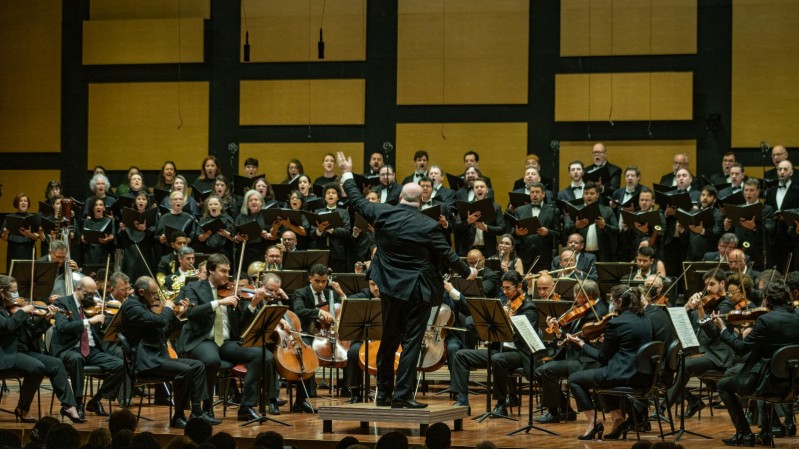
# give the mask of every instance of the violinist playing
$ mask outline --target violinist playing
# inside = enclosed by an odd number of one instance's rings
[[[153,376],[172,378],[175,407],[170,422],[171,428],[186,428],[185,410],[191,406],[192,417],[203,418],[202,401],[206,396],[205,381],[205,368],[202,361],[182,358],[172,359],[168,354],[165,330],[175,318],[175,304],[167,298],[163,304],[159,303],[159,290],[156,281],[149,277],[141,277],[135,283],[133,296],[123,304],[120,310],[120,333],[126,337],[131,347],[136,353],[134,370],[137,375],[146,377]],[[162,305],[161,313],[156,313],[151,309]],[[183,306],[188,304],[185,300]]]
[[[207,280],[200,280],[190,283],[184,287],[183,292],[189,303],[187,318],[178,341],[177,350],[179,354],[187,354],[205,364],[207,387],[207,396],[203,403],[203,419],[214,424],[220,423],[213,415],[213,393],[222,359],[235,365],[243,362],[247,368],[239,411],[239,420],[254,419],[260,417],[253,408],[257,404],[259,384],[263,376],[267,376],[266,383],[268,391],[273,391],[275,366],[272,354],[267,351],[265,365],[262,361],[262,349],[254,347],[242,347],[241,342],[241,334],[255,317],[259,303],[265,296],[264,289],[257,289],[252,301],[240,301],[228,281],[230,270],[230,263],[226,256],[219,254],[213,254],[206,260]]]
[[[493,410],[494,415],[507,416],[508,382],[509,374],[517,368],[524,367],[525,374],[530,378],[531,370],[529,348],[522,340],[520,335],[516,333],[514,342],[504,343],[501,351],[492,353],[490,362],[492,367],[494,392],[497,402]],[[452,391],[457,393],[457,400],[454,405],[469,407],[468,396],[469,372],[471,368],[485,368],[489,362],[487,350],[473,349],[464,349],[457,352],[450,366],[452,382],[451,387]],[[505,273],[501,279],[501,289],[508,299],[505,308],[508,316],[524,315],[534,327],[537,323],[538,311],[534,303],[526,298],[522,285],[522,276],[515,269]]]
[[[558,342],[564,334],[579,332],[583,325],[597,321],[608,313],[608,307],[601,298],[598,284],[594,281],[588,280],[574,286],[574,304],[571,311],[578,309],[584,310],[582,314],[575,315],[572,320],[562,325],[559,322],[559,317],[547,317],[547,323],[553,328],[555,337],[548,345],[550,350],[554,352],[553,359],[536,368],[535,375],[539,380],[542,390],[541,405],[548,408],[548,412],[534,420],[540,423],[557,423],[563,421],[576,421],[576,414],[567,402],[566,398],[559,387],[561,379],[565,379],[577,371],[598,367],[599,363],[594,359],[584,354],[571,344],[558,349]],[[593,309],[587,306],[589,302],[593,303]]]
[[[23,378],[18,403],[13,413],[17,420],[26,423],[33,423],[37,420],[29,415],[30,406],[44,375],[50,379],[55,394],[63,405],[60,412],[74,423],[86,422],[79,415],[76,407],[77,403],[72,391],[68,386],[67,374],[62,362],[57,358],[46,355],[32,348],[32,340],[28,328],[34,324],[28,318],[40,313],[32,303],[28,305],[15,305],[19,300],[16,280],[11,276],[0,275],[0,299],[2,306],[0,313],[0,348],[2,352],[0,359],[0,370],[14,370],[23,373]],[[56,306],[48,306],[41,321],[46,324],[57,311]]]
[[[696,293],[689,298],[685,305],[700,344],[700,356],[690,357],[686,359],[684,370],[678,371],[673,387],[669,389],[668,396],[669,402],[666,406],[671,406],[680,397],[683,390],[688,403],[684,413],[685,418],[690,418],[705,406],[704,402],[685,388],[690,377],[699,376],[708,371],[713,370],[724,371],[732,365],[734,354],[732,350],[720,340],[718,330],[705,317],[709,317],[711,312],[717,312],[723,315],[734,309],[734,304],[726,297],[726,281],[724,272],[720,268],[706,272],[703,276],[705,287],[704,292]],[[712,307],[708,306],[717,303]]]
[[[611,302],[618,316],[610,320],[605,329],[604,340],[600,349],[587,344],[583,339],[570,334],[566,335],[567,340],[579,347],[582,354],[599,362],[603,366],[592,369],[578,371],[569,376],[569,385],[579,411],[583,411],[588,423],[587,431],[577,439],[584,440],[592,440],[596,434],[601,441],[604,427],[601,422],[594,426],[596,413],[590,392],[590,388],[626,386],[637,387],[645,385],[648,379],[637,370],[636,362],[638,350],[644,345],[652,340],[653,331],[651,321],[645,316],[640,289],[619,284],[611,290]],[[605,435],[605,439],[618,439],[620,435],[630,429],[633,423],[632,419],[624,420],[620,407],[620,399],[616,396],[602,397],[604,411],[609,411],[613,420],[613,428],[610,433]]]
[[[740,355],[749,354],[744,362],[727,371],[727,376],[718,382],[719,396],[727,408],[736,432],[731,438],[722,440],[726,445],[751,446],[755,443],[768,446],[772,444],[771,429],[763,429],[757,434],[752,434],[738,395],[770,393],[782,395],[789,385],[769,376],[769,361],[780,348],[796,343],[796,337],[799,333],[799,321],[796,317],[789,289],[781,279],[767,283],[762,295],[762,305],[768,307],[771,311],[758,317],[750,331],[745,337],[738,336],[730,330],[719,312],[714,312],[711,317],[720,335],[720,340]]]

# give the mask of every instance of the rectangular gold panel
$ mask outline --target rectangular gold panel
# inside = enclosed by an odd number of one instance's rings
[[[158,170],[166,159],[174,160],[179,167],[198,167],[203,157],[208,154],[209,86],[207,82],[171,83],[89,84],[88,168],[99,164],[111,170],[127,170],[130,165],[135,165],[144,170]]]
[[[615,120],[625,121],[646,120],[691,120],[693,111],[692,72],[653,72],[649,73],[582,74],[570,74],[556,75],[555,117],[557,121],[584,121]]]
[[[90,5],[90,20],[144,19],[179,18],[199,18],[210,19],[210,0],[180,0],[179,2],[159,0],[139,0],[135,1],[125,0],[91,0]]]
[[[696,169],[696,141],[692,140],[661,141],[655,140],[647,140],[645,141],[603,141],[608,151],[608,161],[620,167],[624,171],[627,166],[637,166],[641,173],[640,183],[651,188],[652,184],[660,182],[662,176],[672,171],[672,160],[674,155],[678,153],[688,153],[690,165],[689,169],[695,173]],[[572,160],[581,160],[586,166],[593,163],[591,152],[594,142],[562,141],[560,148],[560,173],[558,174],[560,191],[569,184],[568,165]],[[549,174],[545,168],[545,174]],[[622,176],[622,186],[624,181]]]
[[[298,159],[302,163],[305,174],[309,176],[312,182],[324,174],[322,163],[325,154],[329,153],[334,154],[339,150],[352,157],[354,166],[353,171],[357,173],[363,173],[363,143],[334,143],[241,143],[239,154],[239,173],[244,173],[244,161],[251,156],[259,160],[259,173],[265,174],[269,183],[281,183],[287,176],[286,168],[291,159]],[[336,172],[340,174],[337,167]]]
[[[285,0],[246,0],[246,21],[242,17],[241,32],[241,41],[245,42],[245,32],[249,30],[252,62],[343,61],[364,61],[366,52],[366,3],[362,0],[338,0],[334,1],[316,0],[307,1]],[[320,25],[323,29],[325,46],[325,59],[319,61],[317,53]],[[324,21],[321,20],[324,7]]]
[[[781,144],[791,147],[799,145],[799,129],[796,125],[796,118],[799,114],[799,91],[796,87],[799,68],[799,30],[796,26],[799,21],[799,6],[794,0],[736,0],[733,4],[732,69],[732,147],[756,147],[763,139],[772,145]]]
[[[463,154],[472,149],[480,155],[479,167],[484,175],[490,177],[497,202],[505,206],[508,201],[507,193],[511,190],[514,181],[524,175],[524,163],[527,152],[527,123],[438,123],[434,124],[397,124],[397,176],[400,180],[413,171],[413,154],[419,150],[426,150],[430,155],[429,164],[440,166],[445,172],[458,175],[464,173]]]
[[[0,81],[0,152],[59,152],[61,147],[61,3],[48,0],[32,0],[22,2],[10,1],[0,2]]]
[[[561,0],[561,56],[596,56],[619,55],[675,54],[696,54],[697,26],[697,0]]]
[[[204,35],[204,21],[200,18],[186,18],[182,19],[100,20],[84,21],[83,60],[85,65],[108,64],[138,64],[203,62]]]
[[[361,79],[349,79],[345,80],[300,80],[262,81],[242,81],[240,92],[240,125],[303,125],[307,124],[328,125],[348,125],[364,123],[364,109],[365,81]]]
[[[529,3],[521,0],[489,1],[485,0],[447,0],[425,1],[414,0],[399,2],[398,60],[398,104],[493,104],[498,103],[527,104],[527,74],[529,39]]]

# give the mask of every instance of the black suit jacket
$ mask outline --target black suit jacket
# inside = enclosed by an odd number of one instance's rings
[[[50,347],[50,353],[57,357],[68,350],[78,347],[84,330],[84,326],[83,321],[80,317],[80,311],[77,306],[73,295],[60,297],[56,301],[56,306],[63,310],[68,310],[71,316],[67,317],[63,312],[55,315],[55,329],[52,336]],[[96,324],[88,326],[94,341],[94,348],[103,352],[102,339],[102,335],[100,331],[100,325]]]
[[[649,318],[644,315],[638,315],[630,311],[626,311],[617,317],[610,320],[605,330],[604,341],[599,350],[587,344],[582,349],[584,353],[605,365],[599,379],[619,385],[639,385],[646,381],[646,377],[640,377],[637,368],[637,358],[638,350],[644,345],[652,341],[653,331],[652,324]]]
[[[542,226],[546,227],[548,231],[548,236],[542,236],[530,231],[522,237],[515,234],[515,228],[509,231],[515,235],[515,246],[516,254],[522,259],[524,266],[529,268],[535,258],[540,256],[541,258],[537,266],[541,269],[545,269],[550,265],[553,255],[553,249],[560,240],[561,234],[560,223],[561,223],[559,211],[554,206],[547,204],[543,204],[540,209],[538,219]],[[533,205],[527,204],[518,208],[515,215],[517,219],[523,219],[532,217]]]
[[[381,184],[375,187],[374,192],[378,193],[378,199],[382,198],[382,192],[387,189],[386,202],[387,203],[398,200],[402,187],[398,183],[393,183],[388,186],[385,186]]]
[[[653,329],[653,340],[664,342],[667,348],[673,338],[673,334],[671,320],[665,307],[661,307],[650,304],[644,309],[645,314],[651,321]]]
[[[343,185],[353,208],[373,224],[378,251],[376,256],[367,273],[368,278],[374,280],[379,287],[382,295],[407,301],[412,298],[430,301],[435,305],[442,301],[443,282],[439,269],[443,263],[452,268],[463,277],[469,276],[470,272],[469,266],[459,258],[446,241],[440,231],[438,222],[423,215],[416,209],[410,206],[401,204],[395,207],[385,204],[372,204],[365,199],[353,180],[349,179]]]
[[[605,165],[609,172],[610,176],[610,180],[602,180],[604,188],[604,193],[611,194],[617,190],[620,186],[620,182],[622,175],[622,171],[620,167],[613,164],[607,161]],[[595,164],[591,164],[590,166],[585,167],[585,171],[589,171],[593,169],[599,167]]]
[[[612,193],[611,198],[618,204],[622,204],[626,191],[626,184],[625,186],[617,189]],[[643,187],[639,183],[634,190],[633,196],[638,195]],[[641,209],[637,201],[634,201],[634,209],[637,211]],[[614,209],[618,212],[619,211],[618,207]]]
[[[301,322],[301,327],[303,331],[308,331],[313,321],[319,317],[319,308],[317,304],[315,292],[310,286],[305,286],[295,291],[293,295],[292,310],[299,318]],[[335,303],[340,303],[340,299],[330,287],[323,289],[323,298],[329,306],[331,300]],[[332,307],[329,312],[333,313]]]
[[[13,368],[18,347],[18,336],[24,331],[24,327],[29,315],[20,309],[13,314],[9,314],[5,308],[0,309],[0,354],[3,354],[0,358],[0,369],[8,369]]]
[[[484,247],[481,251],[486,258],[493,256],[497,253],[497,245],[496,238],[504,233],[505,227],[504,220],[502,211],[499,205],[495,203],[493,204],[496,217],[493,221],[486,223],[488,230],[483,232]],[[472,247],[476,233],[476,229],[475,225],[469,225],[467,220],[459,218],[454,226],[455,244],[459,255],[466,256],[468,252]]]
[[[527,345],[524,341],[519,332],[514,332],[514,344],[517,350],[523,354],[522,361],[525,375],[528,379],[531,378],[532,370],[530,351]],[[521,306],[516,311],[514,315],[517,316],[521,315],[525,316],[530,323],[535,328],[537,328],[538,312],[534,302],[528,297],[526,297]]]
[[[187,284],[182,291],[191,306],[187,313],[187,319],[177,343],[177,350],[182,353],[191,351],[201,342],[207,339],[213,330],[216,313],[211,304],[214,300],[213,291],[208,280],[201,280]],[[240,340],[241,332],[247,327],[254,317],[254,313],[249,310],[248,302],[242,300],[236,308],[227,305],[227,312],[229,328],[229,340],[236,341]]]
[[[599,278],[597,272],[594,268],[596,261],[596,255],[581,252],[577,257],[576,269],[580,272],[577,278],[582,279],[587,278],[595,281]],[[560,256],[558,255],[553,258],[550,271],[552,271],[560,269]]]
[[[600,213],[606,223],[605,228],[601,229],[596,225],[596,231],[598,242],[598,255],[597,260],[601,262],[613,262],[614,258],[619,230],[618,221],[612,209],[606,206],[600,205]],[[564,226],[563,235],[567,236],[575,233],[579,233],[585,241],[590,225],[578,230],[575,224],[569,216],[564,216]]]
[[[175,316],[173,310],[165,307],[160,314],[153,313],[138,297],[132,297],[125,301],[119,311],[120,317],[120,332],[127,338],[132,350],[136,352],[134,371],[138,372],[159,367],[166,361],[170,360],[165,339],[165,330]]]
[[[690,311],[689,316],[695,329],[700,346],[700,350],[706,358],[714,363],[719,367],[724,368],[731,366],[734,358],[734,353],[730,347],[722,342],[719,330],[711,320],[700,324],[699,315],[694,311]],[[718,312],[723,316],[728,312],[734,309],[734,305],[727,299],[725,299],[718,304],[714,310]]]
[[[719,239],[723,232],[723,224],[724,218],[718,208],[712,208],[713,218],[713,225],[710,227],[705,227],[705,236],[693,232],[689,229],[685,229],[681,237],[684,247],[688,248],[687,260],[701,260],[705,253],[716,247]]]

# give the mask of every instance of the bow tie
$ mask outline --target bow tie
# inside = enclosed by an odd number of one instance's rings
[[[335,208],[328,208],[326,209],[330,212],[333,212],[337,209]]]
[[[532,208],[535,209],[541,209],[541,205],[539,204],[531,204]]]
[[[785,184],[781,184],[777,187],[781,189],[783,188],[787,188],[787,185]]]
[[[578,190],[582,190],[583,188],[583,186],[572,186],[571,188],[573,191]]]

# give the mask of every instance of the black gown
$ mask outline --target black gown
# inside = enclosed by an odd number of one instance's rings
[[[15,259],[20,260],[31,260],[36,241],[20,235],[17,235],[9,228],[8,245],[6,264],[7,270],[10,270],[11,260]],[[8,215],[10,216],[24,219],[34,214],[28,213],[16,213]],[[4,220],[3,228],[8,228],[6,223]]]
[[[200,242],[199,239],[192,243],[192,246],[197,252],[209,254],[219,253],[223,254],[230,260],[233,256],[233,242],[217,233],[213,233],[205,242]],[[233,219],[228,214],[224,213],[217,217],[225,223],[225,229],[233,235],[235,235],[234,231],[235,227]],[[209,216],[204,218],[199,221],[197,233],[199,235],[203,234],[202,225],[215,219]]]
[[[115,241],[113,240],[107,244],[93,243],[82,243],[83,255],[83,264],[98,264],[105,265],[107,257],[113,253],[115,248]],[[101,231],[112,236],[116,235],[114,220],[108,217],[104,217],[100,219],[91,218],[84,221],[83,228],[84,231],[88,230]]]
[[[244,271],[253,261],[263,261],[264,259],[266,248],[270,245],[270,241],[268,241],[259,236],[258,238],[249,240],[247,242],[244,256],[243,265]],[[259,212],[255,214],[248,213],[237,215],[234,225],[239,226],[253,221],[257,221],[259,226],[262,230],[268,229],[268,227],[264,222],[264,216]],[[236,260],[231,262],[231,266],[236,266],[239,260],[242,243],[236,243]],[[268,226],[271,227],[271,222]]]
[[[116,237],[117,245],[123,252],[122,271],[130,277],[132,283],[141,276],[150,276],[148,267],[154,267],[154,261],[153,252],[155,245],[153,236],[157,225],[154,223],[143,231],[140,231],[134,228],[128,227],[123,231],[119,230]],[[147,263],[142,260],[142,254]],[[135,249],[138,244],[139,250]]]
[[[171,213],[162,215],[159,219],[155,230],[154,239],[156,243],[155,247],[154,260],[158,260],[164,255],[173,251],[168,241],[162,245],[158,238],[165,233],[166,226],[183,231],[190,240],[192,248],[196,238],[196,231],[197,223],[193,216],[182,211],[179,215]]]

